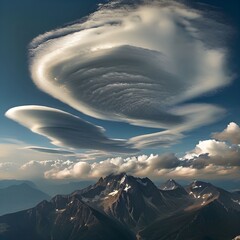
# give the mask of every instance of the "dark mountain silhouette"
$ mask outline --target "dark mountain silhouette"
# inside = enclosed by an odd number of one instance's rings
[[[207,183],[194,181],[186,189],[171,179],[158,189],[149,178],[137,178],[124,174],[112,175],[100,179],[97,183],[84,189],[76,191],[68,195],[57,195],[50,201],[43,201],[34,208],[0,217],[0,240],[16,240],[14,239],[35,240],[121,240],[169,240],[173,239],[180,240],[227,240],[233,239],[240,234],[240,195],[237,193],[231,193]]]

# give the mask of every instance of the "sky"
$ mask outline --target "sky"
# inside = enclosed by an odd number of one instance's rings
[[[240,152],[239,63],[240,21],[238,11],[240,3],[236,1],[210,0],[199,1],[127,0],[116,1],[36,0],[1,0],[0,5],[0,26],[2,30],[0,41],[0,168],[0,178],[88,179],[95,178],[112,173],[123,172],[139,176],[148,176],[155,179],[162,178],[191,179],[199,178],[228,180],[239,178]]]

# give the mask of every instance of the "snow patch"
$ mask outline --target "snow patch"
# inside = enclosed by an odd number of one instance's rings
[[[231,199],[233,202],[239,205],[240,205],[240,201],[239,200]]]
[[[57,214],[58,213],[61,213],[65,211],[67,209],[56,209]]]
[[[120,181],[120,185],[124,183],[126,179],[126,175],[124,175]]]
[[[191,188],[194,189],[201,188],[203,186],[199,185],[196,185]]]
[[[114,190],[114,191],[109,193],[108,195],[115,196],[118,192],[120,190]]]
[[[208,198],[207,199],[211,197],[213,194],[211,193],[207,193],[209,194],[203,194],[202,198],[204,199]]]
[[[126,184],[124,191],[128,192],[127,191],[132,187],[130,185]]]
[[[195,199],[197,197],[191,190],[189,194],[194,196]]]
[[[176,189],[176,186],[168,187],[166,186],[162,189],[165,190],[172,190]]]

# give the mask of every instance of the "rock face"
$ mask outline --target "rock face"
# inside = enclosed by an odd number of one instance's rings
[[[0,240],[14,240],[18,239],[31,240],[119,240],[141,240],[160,240],[164,239],[169,240],[173,239],[184,240],[190,239],[203,240],[211,239],[222,240],[233,239],[240,234],[240,195],[236,193],[231,193],[207,183],[195,181],[185,189],[173,180],[170,180],[159,189],[147,178],[137,178],[124,174],[112,175],[100,179],[97,183],[82,190],[76,191],[69,195],[58,195],[50,201],[43,201],[35,207],[31,209],[0,217]]]

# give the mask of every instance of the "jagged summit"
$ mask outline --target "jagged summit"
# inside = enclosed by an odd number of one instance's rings
[[[195,180],[190,184],[190,187],[194,188],[198,188],[210,186],[214,186],[210,183],[202,181],[196,180]]]
[[[142,181],[143,183],[150,182],[152,181],[148,178],[147,177],[143,178],[135,177],[124,172],[121,173],[111,174],[105,177],[106,178],[101,177],[98,181],[98,183],[108,182],[115,181],[119,181],[124,184],[125,180],[127,181],[131,180],[129,181]]]
[[[122,223],[136,227],[151,221],[152,218],[156,217],[158,213],[161,209],[165,207],[164,199],[158,189],[149,178],[139,178],[123,173],[119,174],[112,174],[104,178],[100,178],[97,183],[86,190],[76,192],[81,198],[81,200],[91,206],[101,209],[109,215],[115,218],[118,218]]]
[[[211,184],[211,183],[204,182],[202,181],[194,180],[193,182],[186,187],[186,190],[190,193],[188,194],[195,195],[201,195],[211,193],[211,195],[215,195],[213,196],[219,195],[219,189]]]
[[[100,178],[98,181],[92,188],[94,188],[97,186],[106,187],[109,189],[111,189],[119,190],[119,191],[123,189],[125,191],[129,190],[133,187],[130,186],[134,186],[134,188],[141,187],[153,187],[155,186],[152,181],[148,178],[141,178],[132,176],[125,173],[120,173],[118,174],[113,174],[109,175],[104,178]]]
[[[161,188],[159,189],[168,191],[170,190],[174,190],[178,188],[182,188],[182,186],[175,181],[176,180],[170,179],[168,180],[159,187]]]

